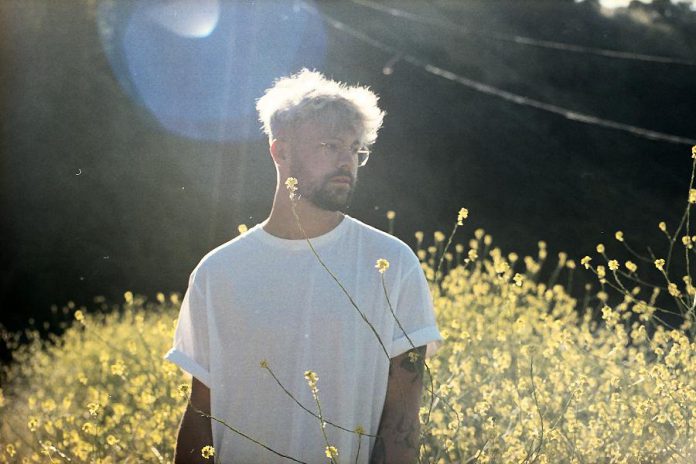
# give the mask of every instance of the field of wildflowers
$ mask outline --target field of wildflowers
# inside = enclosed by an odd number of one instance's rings
[[[657,226],[668,242],[662,255],[641,256],[619,230],[613,245],[598,244],[596,256],[573,260],[564,252],[551,264],[546,244],[540,241],[537,256],[520,257],[514,252],[504,254],[483,229],[476,230],[466,246],[459,242],[449,249],[452,239],[437,231],[432,245],[426,246],[423,233],[416,233],[418,253],[432,288],[438,323],[446,342],[428,363],[430,376],[421,411],[421,461],[431,463],[696,463],[696,294],[690,271],[696,237],[690,234],[690,208],[696,201],[694,182],[696,147],[683,220],[672,230],[662,221]],[[126,291],[123,304],[109,306],[102,298],[95,299],[99,310],[89,312],[70,303],[63,310],[73,321],[61,336],[42,340],[36,331],[2,336],[14,350],[14,363],[3,371],[0,395],[0,462],[172,462],[177,426],[186,405],[190,380],[174,365],[161,360],[171,342],[181,294],[157,295],[155,302]],[[581,303],[569,295],[570,280],[577,271],[598,282],[597,292],[589,286]],[[353,458],[330,448],[327,460],[350,463]],[[609,256],[609,247],[630,254],[634,261],[620,261]],[[673,327],[661,317],[670,311],[679,316],[680,326]],[[389,270],[389,263],[378,261],[375,279]],[[214,450],[207,446],[200,453],[214,462]],[[674,269],[677,254],[684,257],[684,269]],[[466,210],[461,210],[456,228],[467,218]],[[550,270],[550,277],[541,282],[542,269]],[[651,283],[647,276],[661,275],[661,281]]]

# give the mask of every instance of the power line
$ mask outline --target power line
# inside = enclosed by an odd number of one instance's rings
[[[519,105],[531,107],[558,115],[570,120],[626,132],[638,137],[678,144],[696,145],[696,140],[664,133],[597,117],[590,114],[581,113],[556,105],[547,103],[500,89],[441,68],[399,50],[345,24],[319,11],[301,1],[301,6],[309,12],[319,15],[332,27],[395,57],[389,61],[394,62],[397,57],[433,75],[458,83],[478,92],[494,96]]]
[[[397,17],[405,18],[412,21],[435,26],[441,29],[445,29],[459,35],[472,35],[494,40],[509,42],[517,44],[577,53],[590,54],[610,58],[640,61],[664,64],[671,64],[689,66],[696,66],[696,62],[679,58],[619,51],[615,50],[584,46],[553,41],[541,40],[522,36],[474,31],[454,22],[432,18],[427,18],[399,9],[381,5],[368,0],[351,0],[353,3]]]

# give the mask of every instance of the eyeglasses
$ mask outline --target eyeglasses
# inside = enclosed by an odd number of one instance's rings
[[[366,165],[370,154],[370,150],[363,146],[361,147],[347,147],[337,143],[329,142],[320,142],[320,144],[324,150],[325,155],[335,157],[345,153],[349,153],[353,156],[357,157],[358,167],[362,167]]]

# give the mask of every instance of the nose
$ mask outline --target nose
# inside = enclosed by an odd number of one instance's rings
[[[337,162],[340,167],[345,167],[350,168],[351,172],[353,171],[353,167],[357,167],[357,155],[352,152],[354,151],[350,148],[346,148],[348,149],[343,149],[339,151],[338,158]]]

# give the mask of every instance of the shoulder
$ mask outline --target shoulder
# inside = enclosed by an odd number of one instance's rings
[[[379,255],[394,264],[398,263],[404,265],[408,268],[416,267],[420,267],[420,263],[412,248],[400,239],[354,218],[346,216],[346,220],[350,220],[351,237],[363,247],[367,247],[373,255]]]
[[[252,256],[258,249],[259,244],[255,237],[261,225],[257,225],[246,232],[214,248],[204,255],[193,270],[193,274],[209,274],[230,267],[233,263],[241,261],[248,257]]]
[[[411,251],[411,248],[404,242],[398,238],[390,234],[349,216],[346,216],[345,220],[349,221],[353,233],[358,233],[362,240],[373,242],[394,249],[407,251]]]

